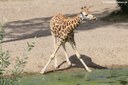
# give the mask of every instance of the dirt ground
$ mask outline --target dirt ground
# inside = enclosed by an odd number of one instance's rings
[[[50,56],[53,51],[53,43],[49,28],[49,21],[51,17],[57,13],[61,13],[69,15],[76,14],[80,12],[80,8],[85,5],[87,6],[91,6],[93,7],[89,10],[99,19],[96,21],[84,21],[77,29],[75,33],[75,38],[77,46],[78,49],[82,57],[87,64],[89,66],[95,68],[109,67],[113,67],[128,66],[128,23],[126,22],[107,22],[100,20],[100,18],[106,16],[111,12],[114,10],[118,9],[117,4],[116,6],[115,0],[110,0],[114,2],[112,3],[107,3],[103,2],[106,0],[66,0],[68,1],[62,0],[24,0],[1,0],[0,3],[0,22],[4,23],[8,23],[5,26],[5,38],[3,43],[3,47],[4,49],[9,51],[10,53],[11,58],[10,58],[12,63],[16,63],[15,62],[17,56],[22,58],[22,57],[24,50],[27,46],[27,42],[34,42],[35,46],[32,50],[28,55],[28,61],[25,68],[25,72],[40,72],[47,62]],[[74,66],[78,68],[82,66],[79,61],[74,54],[74,53],[70,45],[67,42],[67,48],[70,59]],[[60,68],[65,68],[68,64],[63,62],[66,60],[62,49],[60,49],[57,55],[58,57],[58,65],[62,64]],[[48,70],[54,69],[54,60],[49,66],[47,69]],[[11,64],[10,69],[14,68]]]

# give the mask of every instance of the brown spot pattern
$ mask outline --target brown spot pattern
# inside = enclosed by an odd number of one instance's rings
[[[78,15],[74,17],[70,18],[68,18],[65,16],[61,14],[58,14],[56,15],[51,19],[50,24],[50,28],[51,30],[55,35],[57,37],[64,42],[65,41],[67,41],[69,39],[73,41],[74,41],[74,29],[80,24],[81,20]]]

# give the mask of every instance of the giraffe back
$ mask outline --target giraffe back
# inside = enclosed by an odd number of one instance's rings
[[[63,40],[63,41],[69,38],[72,39],[70,38],[74,38],[74,27],[75,29],[78,25],[80,21],[79,17],[74,17],[70,18],[65,16],[61,14],[58,14],[52,18],[50,22],[50,27],[52,34],[53,32],[55,36]]]

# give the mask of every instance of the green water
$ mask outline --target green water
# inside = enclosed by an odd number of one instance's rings
[[[104,69],[100,70],[94,70],[90,73],[87,72],[82,70],[81,71],[65,72],[55,72],[49,73],[44,75],[40,74],[35,75],[27,76],[22,77],[19,81],[20,85],[128,85],[128,69]]]

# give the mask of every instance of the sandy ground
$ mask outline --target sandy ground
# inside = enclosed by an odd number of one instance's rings
[[[32,50],[32,51],[28,53],[28,61],[25,68],[24,72],[38,72],[44,67],[53,51],[53,44],[52,39],[49,28],[49,21],[51,17],[57,13],[61,13],[69,15],[79,13],[81,6],[93,6],[91,9],[92,13],[99,18],[99,20],[95,21],[84,21],[81,25],[76,31],[75,36],[77,47],[84,60],[87,64],[89,66],[94,68],[111,67],[127,66],[128,64],[128,23],[126,22],[120,22],[116,23],[112,22],[107,22],[101,21],[100,18],[104,16],[109,14],[113,10],[117,9],[117,5],[114,3],[109,4],[102,2],[105,0],[66,0],[68,1],[62,0],[57,1],[53,0],[9,0],[7,1],[0,1],[0,21],[3,23],[7,23],[5,26],[5,38],[3,43],[3,47],[4,49],[9,51],[10,53],[11,58],[10,58],[12,63],[15,63],[16,57],[17,56],[22,57],[24,50],[27,46],[27,42],[34,42],[35,46]],[[74,53],[70,45],[67,42],[67,48],[70,59],[74,66],[78,68],[82,66],[79,61],[74,54]],[[60,49],[57,55],[58,57],[58,65],[62,64],[60,68],[65,68],[68,64],[63,62],[67,59],[65,59],[64,54],[62,49]],[[47,70],[55,69],[54,68],[54,60],[49,66]],[[13,66],[13,65],[9,66],[12,70]],[[110,1],[114,1],[116,0],[112,0]]]

